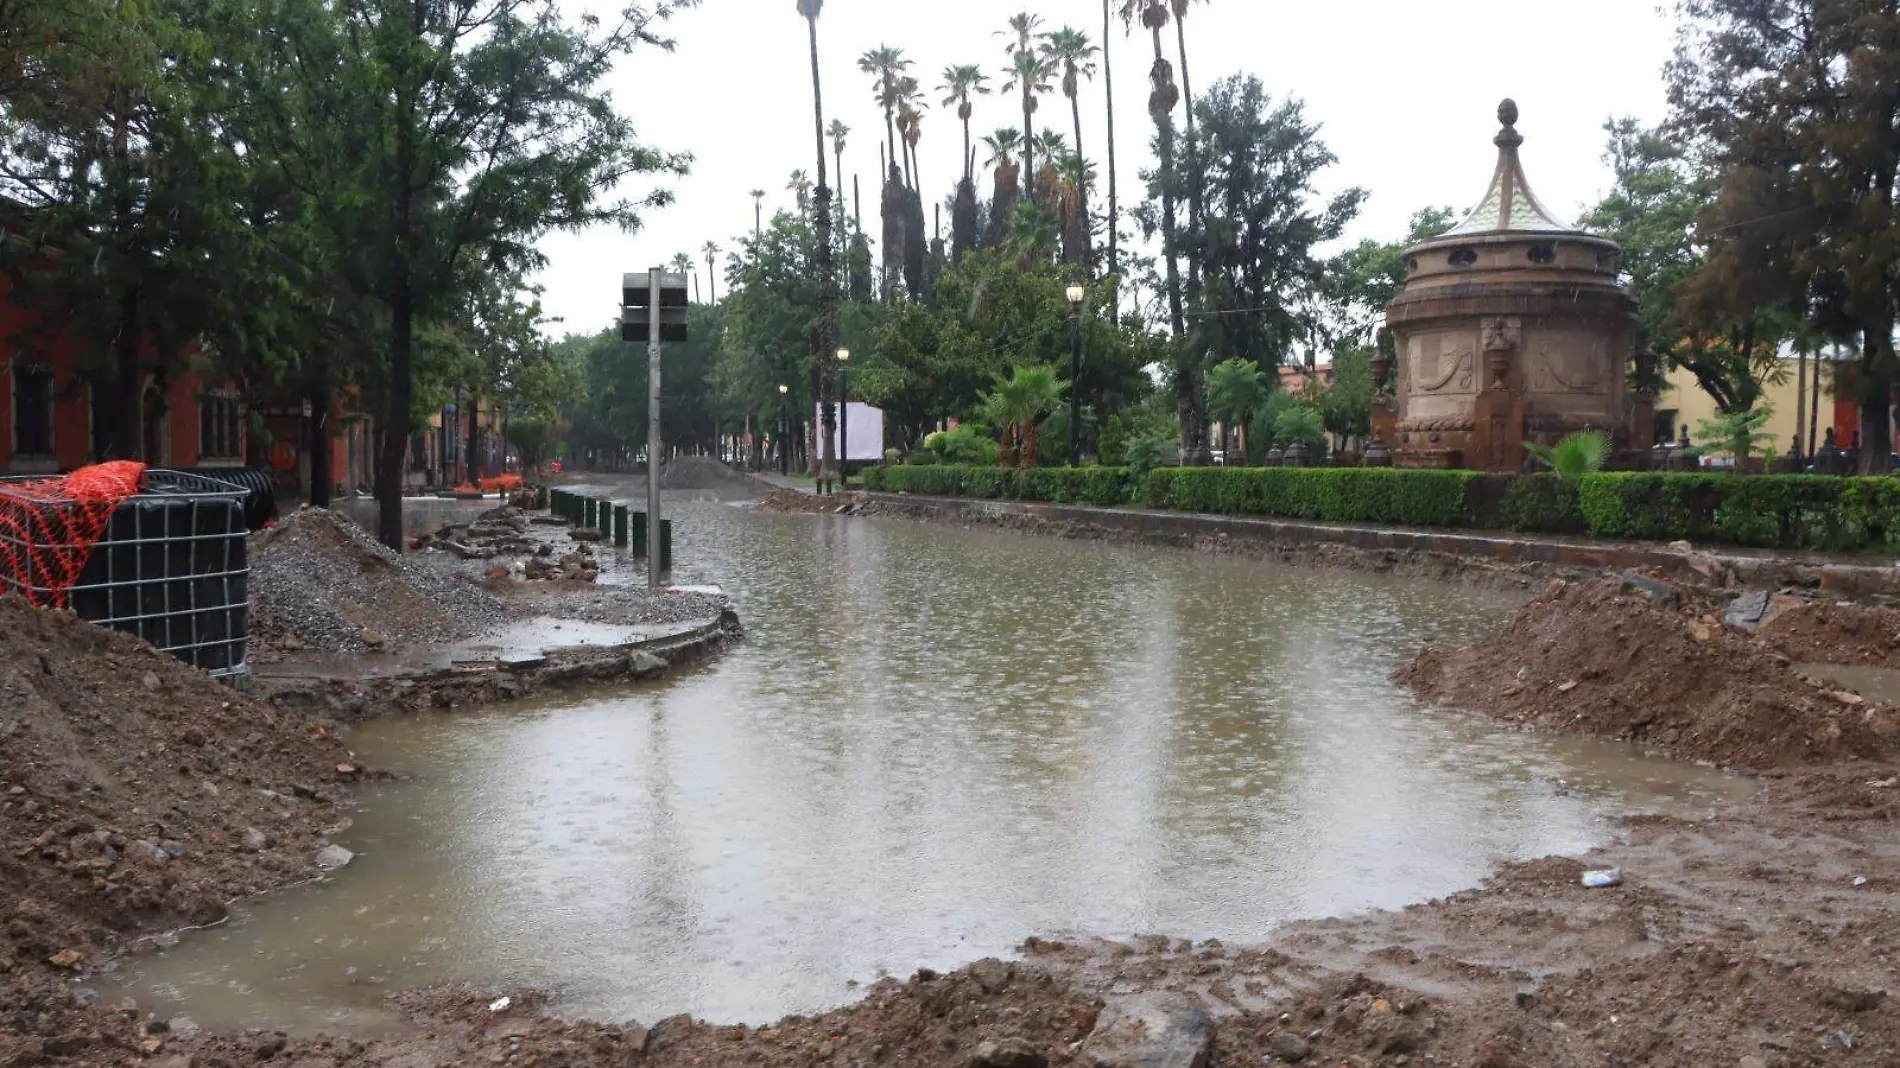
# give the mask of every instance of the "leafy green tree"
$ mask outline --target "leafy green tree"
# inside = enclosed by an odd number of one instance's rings
[[[309,188],[324,207],[319,216],[331,244],[350,251],[345,275],[355,292],[386,313],[378,454],[379,536],[392,547],[401,546],[401,475],[415,409],[418,328],[446,314],[474,273],[498,270],[526,273],[542,265],[534,240],[549,230],[609,223],[633,227],[641,207],[667,202],[667,194],[653,193],[640,203],[613,198],[612,190],[634,175],[683,173],[686,162],[639,144],[629,119],[617,113],[600,85],[618,58],[642,45],[669,48],[660,23],[691,0],[658,0],[632,4],[611,21],[588,17],[571,26],[549,0],[371,0],[339,6],[316,0],[258,0],[264,23],[275,27],[272,59],[297,79],[282,137],[265,147],[287,178]]]
[[[1208,413],[1222,424],[1223,451],[1226,451],[1226,435],[1233,429],[1243,427],[1246,421],[1265,399],[1269,387],[1266,376],[1257,363],[1236,356],[1215,365],[1207,374]]]
[[[1372,350],[1361,346],[1335,350],[1333,356],[1333,381],[1319,390],[1315,401],[1322,413],[1327,430],[1343,437],[1367,437],[1371,432],[1370,417],[1374,388],[1370,367]]]
[[[1709,247],[1700,285],[1732,322],[1753,309],[1790,304],[1824,334],[1857,334],[1862,342],[1858,373],[1863,435],[1862,470],[1885,472],[1893,446],[1888,396],[1900,373],[1893,337],[1900,306],[1900,108],[1900,8],[1851,0],[1682,0],[1677,60],[1668,68],[1673,133],[1708,162],[1718,181],[1713,201],[1698,217],[1697,232]]]
[[[1451,207],[1426,207],[1412,215],[1406,236],[1398,242],[1380,242],[1368,237],[1335,258],[1326,268],[1324,291],[1332,316],[1328,331],[1333,340],[1352,345],[1380,345],[1386,308],[1401,290],[1409,273],[1403,252],[1417,243],[1443,234],[1458,222],[1459,214]]]
[[[1325,444],[1325,429],[1323,417],[1319,410],[1309,405],[1296,403],[1278,414],[1274,422],[1274,437],[1276,442],[1284,446],[1300,443],[1312,448],[1322,448]]]
[[[1772,417],[1772,408],[1765,405],[1756,408],[1720,413],[1714,419],[1699,421],[1695,434],[1708,454],[1731,456],[1738,465],[1754,455],[1773,453],[1775,437],[1760,430]]]

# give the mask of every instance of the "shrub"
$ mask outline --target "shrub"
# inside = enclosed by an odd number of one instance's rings
[[[1504,491],[1496,519],[1501,525],[1517,531],[1552,533],[1583,533],[1586,527],[1579,503],[1579,480],[1548,473],[1505,479]]]
[[[1130,443],[1126,450],[1126,465],[1132,486],[1143,487],[1149,475],[1160,466],[1164,448],[1164,443],[1161,439],[1153,437],[1143,437]]]
[[[1435,526],[1464,525],[1468,518],[1467,490],[1484,476],[1468,471],[1423,471],[1382,468],[1173,468],[1154,471],[1144,480],[1142,499],[1149,507],[1208,513],[1259,515],[1343,522],[1385,522]]]
[[[1099,430],[1098,449],[1100,463],[1105,466],[1118,467],[1127,464],[1129,441],[1127,427],[1120,415],[1110,415]]]
[[[938,464],[996,465],[1000,455],[1000,445],[984,428],[966,422],[951,430],[931,433],[924,438],[923,446]]]

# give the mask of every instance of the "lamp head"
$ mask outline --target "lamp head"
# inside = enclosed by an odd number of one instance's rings
[[[848,362],[851,357],[850,351],[845,348],[838,348],[836,356],[840,362]]]
[[[779,384],[778,389],[781,395],[789,394],[789,386],[784,384]]]
[[[1067,289],[1066,295],[1069,302],[1073,305],[1080,305],[1086,296],[1086,290],[1081,284],[1072,284]]]

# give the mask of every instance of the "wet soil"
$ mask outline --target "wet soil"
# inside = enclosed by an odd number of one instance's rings
[[[1889,607],[1821,599],[1809,600],[1779,594],[1774,597],[1757,632],[1761,638],[1792,659],[1807,662],[1900,668],[1900,611]]]
[[[34,609],[15,597],[0,597],[0,968],[0,1031],[72,1039],[104,1026],[101,1020],[78,1014],[89,994],[72,981],[150,936],[185,926],[219,922],[230,900],[313,877],[328,832],[348,823],[340,801],[362,773],[349,750],[325,727],[243,696],[129,636],[97,628],[68,613]],[[0,1036],[0,1064],[33,1063],[7,1054],[12,1039]]]
[[[860,514],[866,505],[866,499],[860,494],[824,496],[791,489],[780,488],[774,490],[758,503],[758,509],[763,512],[777,514]]]
[[[1398,677],[1427,702],[1473,711],[1523,728],[1584,734],[1659,747],[1677,757],[1732,767],[1759,769],[1841,760],[1891,760],[1900,754],[1900,710],[1805,674],[1785,655],[1754,635],[1721,622],[1721,604],[1659,580],[1639,578],[1553,584],[1489,641],[1465,648],[1427,647]]]

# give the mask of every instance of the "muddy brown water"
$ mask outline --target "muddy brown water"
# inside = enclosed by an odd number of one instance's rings
[[[1697,810],[1747,788],[1737,781],[1607,744],[1498,732],[1462,715],[1417,708],[1387,677],[1422,641],[1467,642],[1507,617],[1516,599],[1455,586],[898,521],[767,515],[703,500],[676,506],[680,582],[719,582],[736,598],[749,638],[697,672],[647,688],[566,698],[560,703],[369,723],[352,740],[364,758],[408,777],[367,791],[345,843],[360,856],[330,881],[240,906],[235,921],[124,967],[126,989],[151,1011],[184,1012],[208,1026],[371,1030],[392,1023],[378,1003],[388,990],[449,980],[554,986],[564,1014],[649,1022],[674,1012],[756,1023],[840,1004],[877,976],[1007,954],[1027,935],[1156,933],[1257,943],[1284,920],[1403,905],[1477,884],[1501,860],[1582,851],[1612,834],[1604,816],[1632,810]]]

